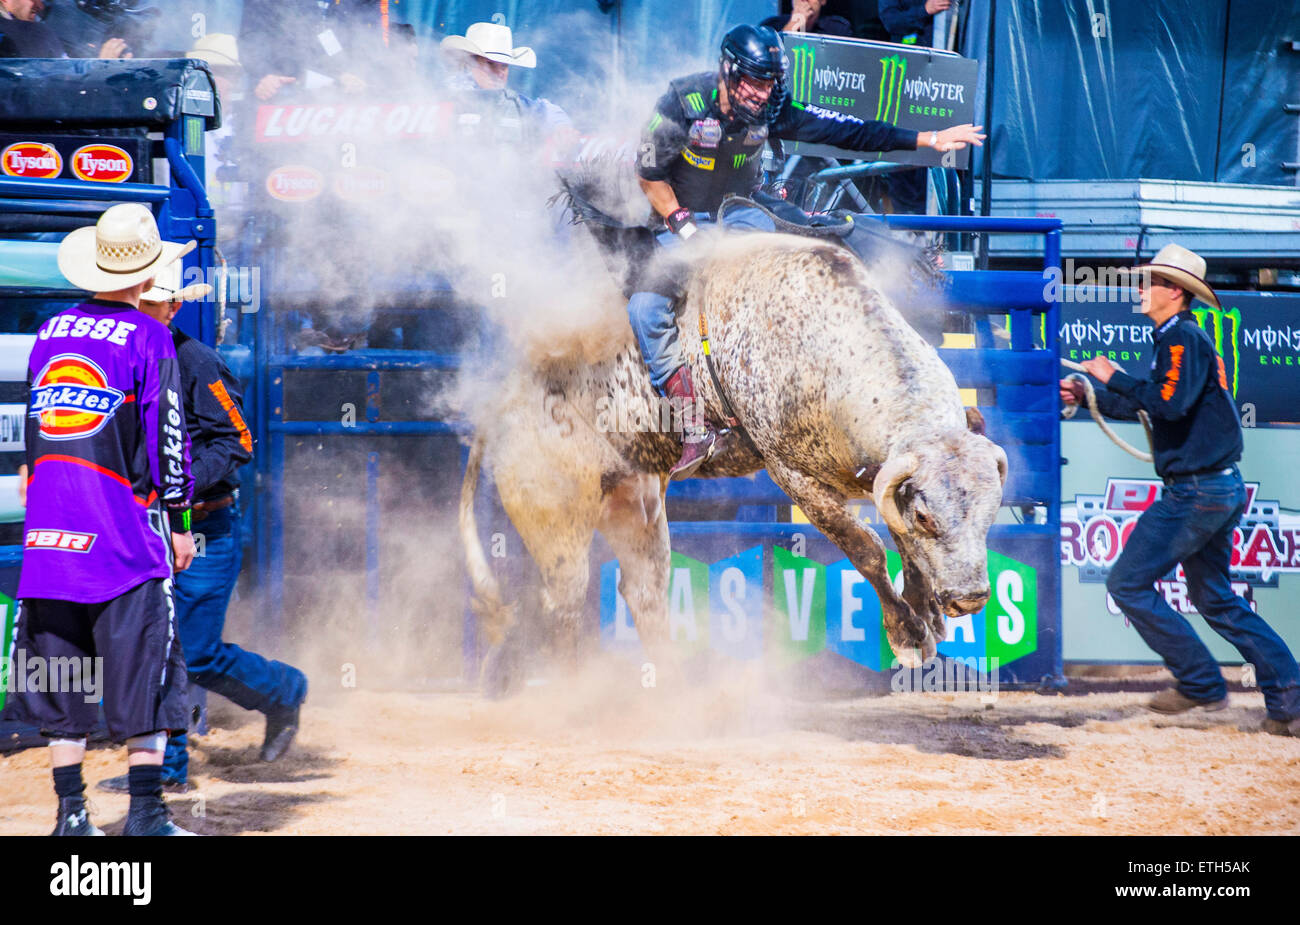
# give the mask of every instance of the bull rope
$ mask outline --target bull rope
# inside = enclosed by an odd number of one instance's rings
[[[1101,429],[1117,446],[1138,459],[1147,462],[1153,462],[1153,453],[1140,451],[1119,437],[1106,422],[1098,409],[1094,387],[1088,377],[1080,374],[1087,372],[1081,364],[1062,358],[1060,362],[1065,367],[1075,371],[1065,378],[1082,382],[1086,393],[1086,400],[1091,416]],[[1148,446],[1154,451],[1150,418],[1146,411],[1140,409],[1137,414],[1146,434]],[[1076,405],[1067,405],[1061,415],[1067,419],[1072,418],[1076,411]],[[1123,368],[1116,364],[1116,368],[1123,372]]]

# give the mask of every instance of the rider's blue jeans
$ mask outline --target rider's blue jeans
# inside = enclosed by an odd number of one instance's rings
[[[650,371],[652,383],[656,389],[662,389],[664,384],[685,362],[678,338],[678,333],[672,299],[655,292],[640,291],[633,294],[627,306],[630,321],[643,357]],[[747,207],[728,211],[723,222],[726,228],[774,232],[776,226],[762,210]],[[678,237],[667,230],[657,236],[661,246],[674,248],[686,244]],[[702,227],[713,223],[708,213],[696,213],[696,224]]]
[[[209,691],[223,695],[245,709],[269,712],[298,705],[307,695],[307,677],[299,670],[282,662],[270,660],[222,640],[227,607],[241,568],[241,543],[238,507],[234,506],[211,512],[208,517],[194,525],[194,533],[204,535],[204,555],[195,557],[190,567],[176,576],[174,595],[178,630],[190,680]],[[186,781],[188,769],[187,738],[183,732],[168,739],[163,768],[164,779]]]
[[[1231,472],[1166,484],[1161,498],[1141,515],[1107,581],[1107,590],[1147,645],[1163,658],[1176,679],[1179,692],[1193,700],[1212,701],[1226,697],[1226,686],[1217,662],[1186,619],[1175,611],[1153,584],[1181,561],[1190,599],[1209,625],[1237,648],[1247,662],[1252,663],[1270,718],[1287,721],[1300,716],[1300,668],[1284,641],[1231,587],[1229,573],[1232,533],[1244,510],[1246,494],[1240,474],[1234,466]]]

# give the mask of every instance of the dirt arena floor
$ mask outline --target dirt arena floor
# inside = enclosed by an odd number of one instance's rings
[[[1300,741],[1256,733],[1264,709],[1258,692],[1234,693],[1229,711],[1189,718],[1161,718],[1141,708],[1149,693],[1094,693],[1076,697],[1000,691],[990,704],[978,693],[913,693],[811,700],[774,692],[743,676],[674,697],[609,672],[563,686],[532,686],[512,700],[492,702],[464,692],[423,693],[352,690],[313,694],[295,749],[278,764],[257,762],[263,719],[224,703],[214,706],[213,731],[199,739],[191,761],[196,793],[168,798],[182,823],[205,834],[873,834],[878,833],[979,834],[1279,834],[1300,832]],[[0,756],[0,835],[46,833],[54,822],[49,772],[43,748]],[[94,747],[85,761],[94,818],[113,835],[122,825],[128,798],[93,791],[94,781],[123,772],[123,749]]]

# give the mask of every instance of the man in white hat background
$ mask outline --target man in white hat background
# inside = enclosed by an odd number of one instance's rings
[[[54,316],[41,325],[29,360],[26,429],[27,510],[15,642],[9,655],[40,663],[94,665],[74,683],[18,691],[14,711],[48,737],[58,809],[55,835],[97,835],[85,807],[82,765],[87,734],[97,726],[100,699],[110,737],[127,745],[130,804],[125,835],[190,835],[172,822],[161,793],[161,768],[167,731],[187,728],[186,672],[176,626],[172,575],[189,567],[195,553],[189,525],[193,484],[178,365],[170,331],[136,309],[157,274],[196,246],[162,242],[152,212],[141,204],[121,204],[104,211],[96,225],[71,232],[58,247],[58,268],[74,286],[95,294],[86,301]]]
[[[1233,530],[1242,516],[1247,496],[1237,464],[1244,448],[1241,425],[1228,388],[1223,361],[1189,309],[1194,298],[1219,309],[1219,300],[1205,280],[1205,259],[1177,244],[1162,248],[1151,263],[1138,268],[1142,310],[1154,325],[1154,357],[1148,377],[1142,378],[1120,371],[1104,357],[1089,358],[1082,366],[1107,388],[1096,390],[1099,410],[1111,417],[1133,420],[1141,408],[1151,417],[1154,467],[1165,483],[1162,497],[1141,514],[1107,580],[1107,590],[1146,643],[1163,658],[1176,680],[1176,687],[1158,693],[1148,704],[1154,712],[1219,711],[1227,706],[1227,688],[1218,664],[1188,621],[1170,606],[1154,583],[1182,562],[1190,599],[1209,626],[1235,646],[1255,670],[1268,712],[1263,729],[1281,735],[1300,735],[1300,668],[1285,642],[1231,587],[1229,572]],[[1069,379],[1060,381],[1061,399],[1072,404],[1083,400],[1083,383]]]
[[[551,149],[553,156],[557,156],[578,137],[571,120],[563,109],[546,99],[526,97],[507,87],[511,68],[533,69],[538,65],[533,48],[515,45],[509,26],[481,21],[469,26],[464,36],[454,35],[445,37],[440,44],[448,69],[447,85],[482,116],[482,122],[471,122],[460,112],[460,130],[491,131],[494,140]]]
[[[185,419],[192,447],[191,471],[194,479],[193,530],[200,549],[190,567],[175,579],[176,620],[190,682],[226,697],[244,709],[261,711],[267,718],[261,758],[272,762],[284,754],[297,731],[299,707],[307,693],[307,676],[295,668],[222,641],[226,610],[240,572],[242,548],[238,502],[239,468],[252,459],[253,439],[243,417],[239,384],[216,350],[176,329],[170,331],[179,364]],[[212,291],[204,282],[184,286],[179,262],[160,270],[152,289],[141,296],[140,312],[168,327],[185,302],[201,300]],[[183,793],[189,790],[187,734],[179,730],[168,738],[161,782],[166,792]],[[114,792],[129,792],[128,775],[99,782],[98,788]]]

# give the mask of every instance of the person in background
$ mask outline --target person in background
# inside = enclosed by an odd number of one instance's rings
[[[386,23],[379,0],[336,0],[332,3],[321,3],[316,0],[246,0],[238,40],[254,96],[263,103],[281,98],[290,86],[307,91],[333,87],[355,95],[380,84],[377,75],[387,57],[384,30]]]
[[[26,518],[13,651],[29,659],[94,665],[78,685],[56,685],[54,690],[20,690],[14,698],[14,717],[37,726],[48,739],[58,811],[54,835],[89,836],[104,834],[89,820],[82,767],[88,734],[96,727],[101,707],[111,738],[127,745],[129,807],[125,835],[190,835],[171,820],[160,785],[167,732],[187,727],[186,669],[176,630],[173,573],[183,573],[195,556],[190,521],[193,484],[175,348],[166,327],[137,312],[140,297],[160,271],[196,246],[162,242],[153,214],[145,205],[112,205],[93,226],[73,230],[58,246],[58,268],[73,286],[95,296],[50,318],[40,329],[29,360],[25,438]]]
[[[853,33],[851,25],[848,20],[840,16],[822,14],[828,0],[793,0],[788,12],[765,19],[759,24],[780,32],[800,32],[851,37]],[[783,3],[783,8],[788,5]]]
[[[924,46],[934,46],[933,28],[935,15],[953,7],[953,0],[879,0],[878,15],[889,33],[891,41]]]
[[[889,32],[880,18],[878,6],[879,0],[828,0],[825,7],[825,13],[842,17],[850,21],[853,37],[875,41],[892,41]]]
[[[301,705],[307,694],[308,680],[301,670],[222,641],[226,611],[240,571],[242,550],[238,501],[238,469],[252,459],[253,439],[242,415],[239,383],[214,349],[174,328],[170,331],[180,369],[181,393],[192,451],[194,487],[193,526],[203,546],[190,567],[175,583],[176,622],[190,680],[206,690],[223,695],[242,708],[262,712],[267,720],[260,756],[263,761],[277,761],[287,750],[297,732]],[[204,299],[212,288],[201,283],[183,287],[179,262],[160,272],[151,289],[140,297],[140,312],[167,327],[185,302]],[[162,787],[170,793],[188,792],[188,739],[184,729],[170,735],[162,768]],[[101,781],[97,787],[110,792],[127,792],[131,782],[124,776]]]
[[[95,40],[84,42],[74,36],[83,24],[94,27],[94,20],[79,9],[63,10],[62,29],[55,23],[46,21],[46,0],[0,0],[0,33],[9,32],[16,37],[14,47],[21,47],[25,53],[11,53],[0,40],[0,57],[72,57],[113,59],[134,57],[125,38],[117,36],[104,37],[102,28],[97,29]],[[50,43],[50,36],[58,43],[57,51]],[[10,23],[8,29],[3,28],[5,19]],[[30,23],[26,28],[17,23]]]
[[[1096,391],[1098,409],[1109,416],[1133,421],[1141,409],[1150,416],[1155,471],[1165,481],[1162,495],[1139,516],[1106,583],[1107,591],[1146,644],[1161,657],[1177,681],[1174,687],[1157,693],[1147,704],[1151,711],[1164,714],[1219,711],[1227,707],[1227,688],[1218,664],[1187,619],[1173,609],[1155,583],[1181,562],[1190,600],[1209,626],[1236,648],[1254,668],[1268,713],[1262,729],[1283,736],[1300,736],[1300,668],[1285,642],[1233,589],[1230,577],[1233,533],[1245,509],[1247,494],[1238,465],[1244,446],[1241,422],[1227,385],[1224,361],[1190,309],[1195,298],[1219,310],[1220,300],[1205,281],[1206,263],[1202,257],[1174,243],[1161,248],[1152,263],[1138,268],[1142,310],[1154,327],[1150,376],[1128,375],[1100,356],[1084,361],[1084,369],[1105,387]],[[1061,397],[1068,405],[1080,402],[1085,392],[1081,381],[1061,379]]]
[[[528,145],[540,150],[548,148],[557,153],[576,140],[577,134],[567,113],[561,108],[545,99],[528,97],[507,88],[511,67],[536,68],[536,53],[528,46],[514,47],[511,28],[495,23],[481,22],[470,25],[464,36],[452,35],[444,38],[439,46],[447,57],[448,70],[447,87],[458,95],[462,104],[479,111],[493,132],[495,140]]]
[[[39,18],[44,10],[43,0],[0,0],[0,58],[67,58],[67,53],[57,33]]]
[[[210,203],[217,209],[239,205],[236,184],[229,179],[238,172],[238,154],[236,150],[241,141],[236,133],[241,120],[244,97],[244,73],[239,58],[236,36],[222,33],[209,33],[199,39],[183,56],[207,62],[215,81],[221,108],[221,127],[206,133],[205,184]],[[219,218],[217,223],[219,239],[223,245],[237,231],[237,223]]]

